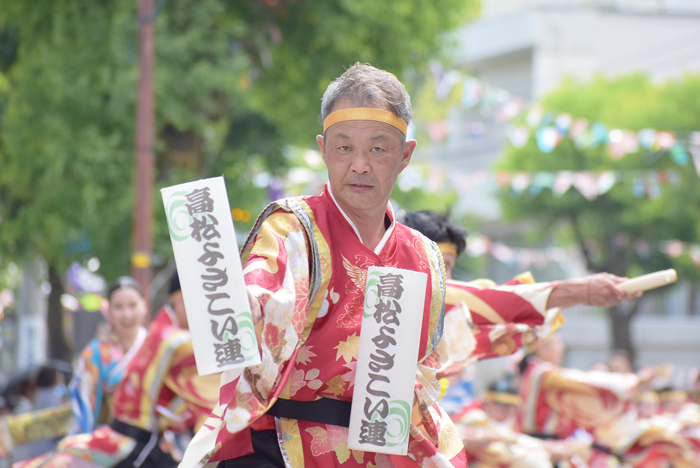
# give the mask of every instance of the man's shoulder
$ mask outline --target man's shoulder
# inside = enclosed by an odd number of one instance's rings
[[[414,243],[419,245],[423,245],[427,250],[431,250],[434,248],[436,251],[439,250],[434,242],[420,232],[416,230],[397,221],[394,230],[394,234],[400,239],[406,239]]]
[[[307,195],[305,196],[291,197],[278,200],[271,203],[261,214],[258,221],[259,225],[274,225],[278,228],[285,228],[289,222],[288,230],[296,231],[301,226],[308,223],[314,224],[319,210],[329,203],[327,198],[322,195],[317,195],[311,196]]]
[[[275,207],[274,212],[282,211],[299,214],[300,210],[307,211],[313,210],[326,205],[330,204],[329,199],[322,194],[317,195],[306,195],[294,197],[283,198],[272,202],[270,206]]]

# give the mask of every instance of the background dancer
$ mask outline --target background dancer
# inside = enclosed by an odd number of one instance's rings
[[[199,427],[216,403],[219,374],[200,377],[197,373],[182,293],[177,272],[170,281],[170,302],[159,311],[150,326],[145,340],[128,367],[124,378],[114,393],[111,424],[98,428],[91,433],[69,436],[58,444],[59,453],[15,465],[15,468],[34,468],[83,467],[86,463],[107,468],[151,468],[174,467],[178,465],[173,455],[177,450],[164,435],[167,431],[177,433]]]

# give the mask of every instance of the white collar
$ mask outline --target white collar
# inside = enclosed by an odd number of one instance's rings
[[[382,238],[374,250],[375,254],[379,255],[389,238],[393,232],[395,225],[395,218],[393,208],[389,201],[385,213],[388,212],[391,223],[389,227],[385,232]],[[357,228],[353,222],[346,214],[337,202],[334,196],[329,182],[327,182],[327,188],[332,200],[345,219],[350,225],[357,236],[361,243],[364,243]]]
[[[180,327],[179,321],[178,320],[171,305],[170,304],[166,304],[164,308],[167,314],[170,318],[173,323],[176,327]]]
[[[145,339],[147,335],[147,331],[142,325],[138,330],[137,337],[129,350],[124,354],[123,358],[119,361],[117,365],[112,371],[108,373],[110,377],[115,376],[125,369],[139,350]]]

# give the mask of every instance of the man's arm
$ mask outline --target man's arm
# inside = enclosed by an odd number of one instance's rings
[[[623,278],[607,273],[600,273],[582,278],[566,280],[559,282],[550,293],[547,303],[547,308],[566,308],[580,304],[601,307],[611,307],[620,304],[622,300],[631,301],[636,297],[624,291],[618,286],[628,279]]]

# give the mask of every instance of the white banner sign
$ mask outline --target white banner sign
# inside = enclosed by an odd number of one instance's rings
[[[370,267],[368,271],[364,308],[348,438],[348,448],[358,450],[400,455],[406,455],[408,443],[420,338],[424,311],[427,277],[425,273],[386,267]]]
[[[161,190],[190,329],[192,335],[195,358],[199,375],[203,375],[261,364],[255,331],[243,277],[241,262],[226,189],[223,176],[168,187]]]

